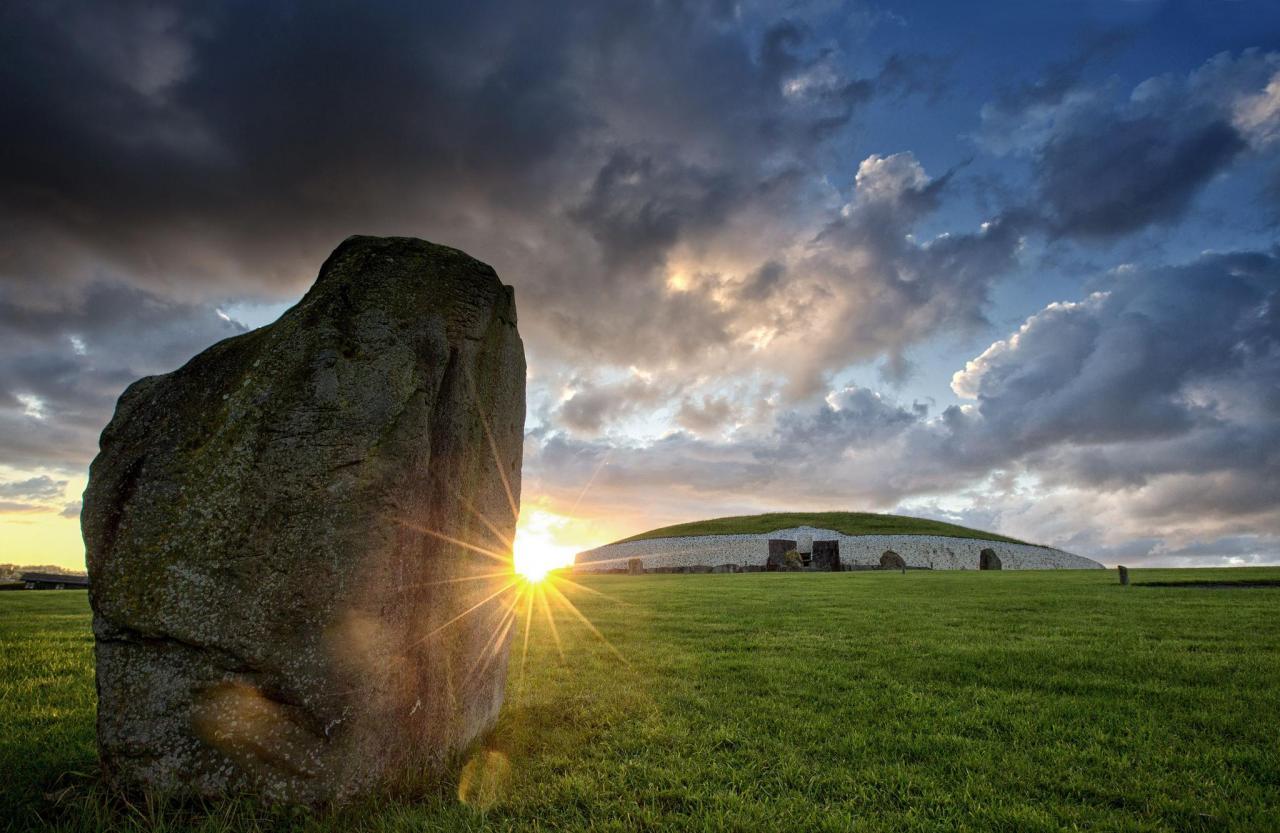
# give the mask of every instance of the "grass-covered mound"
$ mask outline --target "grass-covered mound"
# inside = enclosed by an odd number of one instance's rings
[[[989,540],[1017,544],[1028,543],[1010,537],[935,520],[896,515],[859,512],[794,512],[725,517],[685,523],[654,529],[614,542],[619,543],[659,538],[739,534],[761,534],[792,527],[809,526],[836,531],[848,535],[932,535]]]

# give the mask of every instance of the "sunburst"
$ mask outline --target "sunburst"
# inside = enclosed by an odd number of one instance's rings
[[[557,542],[550,523],[531,514],[521,523],[520,508],[500,460],[499,449],[487,419],[481,414],[484,434],[517,531],[512,539],[502,531],[509,528],[482,513],[464,494],[453,496],[479,523],[487,533],[482,540],[466,540],[407,519],[399,520],[407,528],[466,551],[470,557],[482,557],[491,561],[494,568],[477,574],[433,581],[425,584],[486,581],[493,589],[466,609],[416,638],[420,644],[477,615],[493,621],[493,632],[470,668],[469,674],[493,661],[521,625],[520,678],[522,682],[534,630],[542,631],[534,610],[540,608],[550,637],[562,662],[566,657],[556,614],[563,612],[582,623],[614,656],[627,663],[621,653],[560,587],[599,595],[619,604],[623,602],[570,579],[563,572],[574,564],[575,548]],[[590,487],[606,460],[600,460],[575,502],[574,509]]]

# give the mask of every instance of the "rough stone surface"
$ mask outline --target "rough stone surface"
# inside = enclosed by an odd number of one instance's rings
[[[892,550],[900,554],[908,568],[955,569],[978,570],[982,548],[990,548],[997,554],[1005,570],[1040,569],[1103,568],[1097,561],[1050,547],[935,535],[847,535],[833,530],[810,527],[797,527],[756,534],[690,536],[648,539],[609,545],[577,554],[575,569],[586,572],[608,569],[611,559],[640,557],[646,570],[704,564],[732,563],[762,566],[773,560],[771,538],[794,544],[802,535],[809,535],[812,540],[833,540],[838,542],[841,564],[846,569],[877,566],[884,551]]]
[[[491,268],[456,250],[411,238],[349,238],[331,255],[304,299],[270,326],[215,344],[176,372],[137,381],[121,397],[90,472],[82,519],[92,586],[99,704],[98,739],[105,772],[118,785],[209,795],[246,792],[277,801],[316,803],[342,800],[437,770],[492,725],[501,706],[510,636],[501,617],[521,471],[525,367],[512,294]]]
[[[906,564],[903,558],[897,553],[891,550],[883,553],[879,560],[879,565],[881,569],[892,570],[905,570]]]
[[[812,565],[820,571],[840,571],[841,565],[839,550],[839,545],[837,541],[816,540],[812,541]]]
[[[788,552],[796,551],[797,541],[785,539],[769,539],[767,543],[766,567],[770,570],[779,570],[785,566],[785,557]],[[671,539],[658,539],[662,541]]]

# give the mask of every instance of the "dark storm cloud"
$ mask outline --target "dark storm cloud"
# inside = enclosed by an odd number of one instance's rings
[[[29,293],[64,300],[94,280],[112,279],[190,302],[239,295],[296,297],[332,246],[352,232],[413,234],[447,241],[491,262],[521,290],[523,318],[536,347],[617,362],[688,360],[727,345],[726,311],[705,297],[668,293],[663,270],[676,246],[699,248],[739,218],[777,234],[806,234],[804,214],[826,182],[814,155],[870,96],[914,88],[908,60],[890,61],[879,77],[851,77],[833,40],[799,18],[717,4],[655,4],[636,1],[601,5],[486,2],[458,6],[389,3],[169,5],[152,3],[27,5],[8,9],[0,39],[7,63],[0,77],[0,107],[7,129],[0,170],[0,274]]]
[[[867,451],[865,460],[886,463],[896,474],[878,486],[880,494],[901,498],[962,487],[993,472],[1011,468],[1033,474],[1043,486],[1106,494],[1126,506],[1129,521],[1209,525],[1232,522],[1280,535],[1280,487],[1273,476],[1280,459],[1280,341],[1280,261],[1275,253],[1208,254],[1186,265],[1153,269],[1121,268],[1112,276],[1106,289],[1078,302],[1053,304],[1033,316],[1011,337],[994,344],[954,376],[953,388],[974,404],[948,408],[937,420],[903,421],[899,447],[887,456],[882,448]]]
[[[98,438],[122,389],[140,376],[171,370],[211,343],[244,331],[244,327],[219,316],[212,307],[175,303],[139,289],[112,284],[92,284],[80,300],[57,307],[38,307],[18,302],[13,285],[0,292],[0,392],[0,460],[9,465],[33,467],[48,466],[70,470],[81,469],[95,453]]]
[[[1065,442],[1092,445],[1182,437],[1200,429],[1218,430],[1241,417],[1280,416],[1276,390],[1280,383],[1280,321],[1274,311],[1280,280],[1280,262],[1273,253],[1209,254],[1188,265],[1148,270],[1121,268],[1109,288],[1077,303],[1052,305],[1029,319],[1013,338],[996,343],[958,374],[952,387],[976,399],[986,429],[1014,454]],[[1184,458],[1191,470],[1202,470],[1211,458],[1238,460],[1240,455],[1209,453]]]
[[[1220,54],[1186,77],[1160,76],[1146,80],[1118,102],[1110,90],[1091,88],[1080,80],[1081,63],[1071,62],[1050,71],[1040,83],[1010,91],[983,109],[984,128],[979,140],[994,151],[1029,153],[1037,196],[1035,209],[1023,209],[1022,214],[1038,214],[1049,231],[1056,236],[1084,239],[1116,238],[1153,225],[1168,224],[1181,219],[1207,184],[1247,152],[1274,153],[1266,133],[1275,126],[1248,117],[1249,98],[1263,95],[1280,67],[1280,55],[1249,50],[1237,56]]]
[[[869,446],[894,437],[918,420],[917,415],[865,388],[847,388],[829,398],[827,403],[810,410],[783,412],[768,443],[756,452],[762,459],[804,459],[811,463],[826,459],[839,459],[847,450]]]
[[[589,231],[602,248],[606,263],[612,268],[630,266],[653,267],[661,265],[663,254],[684,234],[719,225],[733,204],[745,196],[738,190],[742,185],[725,172],[713,172],[697,166],[662,160],[631,150],[619,150],[613,154],[599,171],[585,199],[571,211],[571,216]]]
[[[778,289],[786,275],[786,266],[775,260],[770,260],[763,264],[749,275],[737,288],[737,294],[743,301],[754,302],[766,301]]]
[[[809,273],[824,276],[832,295],[824,305],[840,311],[822,337],[808,342],[808,352],[791,374],[792,391],[809,394],[822,386],[823,372],[846,363],[886,356],[885,374],[900,379],[910,368],[903,351],[917,342],[950,330],[971,330],[986,323],[984,314],[992,286],[1014,266],[1024,224],[1011,216],[993,220],[970,232],[948,233],[921,242],[913,235],[918,224],[935,210],[954,172],[930,179],[911,153],[900,153],[887,157],[871,156],[862,162],[856,180],[856,198],[818,236],[818,244],[805,265]]]
[[[637,308],[662,316],[634,318],[627,333],[612,333],[608,320],[583,325],[593,338],[580,344],[581,351],[592,351],[592,340],[637,338],[659,327],[666,341],[679,350],[673,363],[650,365],[658,387],[680,394],[694,377],[719,378],[722,382],[754,375],[763,368],[786,380],[788,397],[801,400],[826,393],[831,372],[852,364],[886,358],[884,374],[900,380],[910,372],[905,349],[944,332],[973,330],[983,324],[991,287],[1014,267],[1021,238],[1019,222],[1011,218],[996,219],[970,231],[917,239],[914,232],[937,212],[952,172],[931,179],[912,153],[904,152],[886,156],[872,155],[860,162],[848,201],[815,216],[806,234],[784,235],[781,245],[759,245],[760,228],[749,222],[719,256],[760,264],[735,274],[690,268],[680,272],[680,289],[666,292],[667,304],[646,303],[645,288],[623,287]],[[677,186],[657,189],[662,201],[652,202],[645,186],[651,172],[629,168],[613,173],[624,181],[623,194],[605,201],[622,209],[596,207],[590,212],[605,229],[642,223],[655,234],[670,215],[673,228],[695,213],[676,210],[682,191]],[[605,397],[603,391],[566,403],[560,412],[571,429],[595,433],[609,420],[636,411],[624,404],[635,397]],[[689,200],[700,203],[711,191],[694,187]],[[652,344],[630,356],[654,359]],[[696,362],[698,344],[709,359]],[[723,392],[703,391],[714,398]]]
[[[328,5],[302,8],[278,4],[234,3],[212,10],[146,4],[29,6],[9,10],[3,45],[9,58],[0,96],[9,130],[0,171],[6,214],[18,222],[24,241],[7,240],[6,276],[29,280],[89,273],[94,266],[110,267],[138,281],[244,281],[297,289],[331,247],[362,222],[383,225],[402,215],[409,226],[423,219],[427,200],[459,191],[502,191],[505,202],[528,204],[540,165],[569,144],[585,123],[574,96],[563,94],[565,49],[548,19],[519,5],[501,9],[500,24],[415,4]],[[540,50],[511,48],[517,33],[544,45]],[[55,256],[39,242],[60,243],[67,253]]]
[[[1014,269],[1027,232],[1098,241],[1181,219],[1216,175],[1280,148],[1280,57],[1254,52],[1216,57],[1188,76],[1152,78],[1131,90],[1091,86],[1086,67],[1113,47],[1104,38],[1030,84],[1012,85],[983,111],[985,148],[1027,160],[1031,188],[994,196],[988,222],[950,229],[954,173],[921,165],[938,147],[877,147],[855,132],[870,100],[941,93],[949,59],[919,55],[850,55],[804,3],[776,10],[725,2],[512,3],[123,3],[9,4],[0,14],[0,347],[0,464],[72,472],[87,464],[119,391],[141,374],[169,371],[209,344],[243,329],[215,312],[219,302],[296,298],[332,248],[351,232],[416,235],[456,245],[489,262],[517,289],[540,423],[530,438],[526,470],[531,490],[573,496],[594,476],[606,511],[648,494],[656,515],[686,513],[691,496],[744,509],[764,504],[882,507],[968,488],[987,514],[1039,538],[1127,552],[1198,547],[1134,531],[1141,525],[1234,539],[1245,556],[1259,536],[1280,534],[1273,471],[1280,397],[1276,355],[1275,254],[1214,255],[1175,269],[1132,268],[1105,282],[1106,294],[1044,309],[962,372],[956,384],[973,402],[934,416],[859,387],[829,393],[836,370],[880,361],[889,380],[903,379],[912,345],[985,326],[993,286]],[[1131,537],[1128,544],[1071,528],[1082,517],[1102,518]],[[649,419],[642,433],[662,440],[630,442],[616,427]],[[1068,496],[1028,491],[1027,478]]]
[[[634,377],[625,381],[611,384],[600,384],[588,379],[571,380],[572,393],[560,405],[555,414],[559,423],[576,432],[584,434],[595,434],[600,432],[610,423],[666,402],[678,393],[678,388],[665,387],[640,377]]]
[[[8,11],[3,43],[8,69],[0,79],[0,102],[9,128],[0,169],[5,214],[18,224],[5,244],[7,277],[34,280],[110,267],[138,281],[242,281],[297,290],[329,248],[358,226],[376,230],[461,231],[478,222],[486,233],[527,211],[577,219],[611,248],[664,250],[679,224],[760,178],[761,157],[782,147],[805,152],[796,139],[832,118],[825,95],[850,83],[834,71],[807,87],[814,95],[786,98],[781,85],[823,60],[811,34],[795,29],[781,65],[774,33],[758,38],[693,5],[630,3],[558,6],[491,2],[438,8],[428,4],[370,3],[304,7],[236,2],[214,10],[149,4],[25,6]],[[620,178],[642,177],[639,199],[619,192]],[[37,240],[67,244],[57,256]],[[595,187],[580,201],[581,186],[594,180]]]
[[[102,280],[152,293],[155,315],[142,323],[112,304],[101,305],[103,321],[148,340],[148,328],[185,333],[191,316],[208,318],[209,301],[247,293],[292,295],[302,290],[329,249],[350,231],[415,234],[448,241],[492,262],[518,289],[529,348],[547,360],[621,365],[731,367],[752,333],[779,331],[778,363],[798,366],[797,390],[818,391],[822,375],[841,365],[900,350],[944,327],[980,321],[987,288],[1008,265],[1015,237],[985,234],[904,246],[912,225],[934,209],[948,177],[895,184],[892,170],[859,178],[857,206],[842,219],[814,155],[869,97],[925,91],[938,65],[923,57],[889,57],[876,77],[856,78],[845,70],[836,46],[800,18],[726,19],[723,8],[635,3],[554,8],[490,2],[462,10],[378,4],[293,7],[239,3],[214,9],[146,4],[11,9],[4,32],[10,69],[0,77],[0,106],[14,126],[0,161],[0,266],[14,302],[49,309],[82,306]],[[138,373],[171,369],[200,348],[209,331],[195,327],[191,338],[152,347],[147,363],[128,358],[91,365],[63,339],[23,345],[6,364],[0,394],[17,429],[8,433],[9,459],[32,464],[57,450],[60,465],[84,453],[120,389]],[[586,434],[661,402],[655,393],[585,384],[551,416]],[[705,431],[726,412],[714,391],[678,409],[690,430]],[[738,261],[677,293],[667,285],[674,257],[701,276],[700,257]],[[803,339],[793,322],[815,306],[844,310],[849,323]],[[15,398],[19,392],[42,403],[39,414]],[[659,383],[675,408],[680,385]]]
[[[1203,186],[1246,147],[1246,143],[1233,126],[1223,120],[1182,123],[1175,117],[1152,115],[1103,124],[1080,125],[1075,132],[1055,138],[1041,151],[1037,166],[1041,197],[1051,212],[1051,227],[1057,235],[1081,237],[1106,237],[1123,235],[1154,223],[1168,222],[1180,218]]]
[[[675,434],[659,444],[610,448],[610,474],[597,489],[661,489],[679,483],[679,495],[740,506],[765,503],[760,497],[779,494],[817,506],[892,507],[905,502],[916,511],[962,519],[1109,558],[1194,560],[1219,545],[1221,557],[1264,553],[1280,539],[1280,324],[1280,252],[1209,254],[1178,267],[1116,269],[1101,291],[1079,301],[1052,304],[1029,318],[1016,333],[994,344],[957,373],[952,387],[973,404],[949,407],[935,419],[861,387],[845,388],[818,405],[781,410],[769,429],[736,434],[731,444]],[[529,458],[551,492],[557,487],[545,456],[554,444],[561,463],[588,447],[553,437],[550,445],[535,443]],[[973,502],[970,510],[943,510],[927,499],[949,493]],[[581,474],[585,462],[566,468],[570,478]],[[679,499],[673,495],[670,512],[679,517]],[[587,459],[596,460],[605,447],[596,446]]]

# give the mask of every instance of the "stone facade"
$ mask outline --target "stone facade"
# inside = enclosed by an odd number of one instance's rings
[[[840,563],[847,568],[877,567],[886,550],[898,553],[908,568],[955,569],[979,570],[982,550],[993,551],[1003,570],[1034,569],[1098,569],[1104,565],[1084,557],[1049,547],[935,535],[847,535],[831,530],[804,526],[757,534],[695,536],[651,539],[609,545],[577,554],[575,571],[600,572],[618,569],[630,559],[641,558],[645,570],[716,566],[729,563],[750,567],[765,565],[770,555],[770,540],[805,541],[837,541]]]

